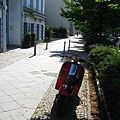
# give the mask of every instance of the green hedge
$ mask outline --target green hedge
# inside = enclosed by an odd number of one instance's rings
[[[90,60],[95,63],[96,68],[98,72],[98,76],[97,76],[100,81],[100,84],[104,92],[108,105],[109,111],[110,109],[111,116],[112,116],[114,120],[119,120],[116,118],[120,118],[120,50],[119,50],[115,47],[111,47],[100,45],[94,45],[89,49],[91,49],[90,52],[92,55],[90,56]]]
[[[66,38],[67,36],[67,29],[64,27],[57,27],[59,28],[56,27],[52,29],[54,33],[54,37],[59,38]]]

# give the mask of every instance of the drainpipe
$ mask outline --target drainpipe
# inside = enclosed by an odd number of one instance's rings
[[[7,44],[6,35],[6,0],[3,0],[3,8],[4,6],[3,11],[3,52],[6,52],[7,48]]]

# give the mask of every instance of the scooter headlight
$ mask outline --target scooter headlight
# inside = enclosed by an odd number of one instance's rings
[[[78,54],[74,54],[73,53],[72,58],[74,62],[78,62],[80,60],[80,56]]]

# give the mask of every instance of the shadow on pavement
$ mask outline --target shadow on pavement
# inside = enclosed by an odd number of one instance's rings
[[[7,52],[13,50],[21,48],[17,45],[7,45]]]
[[[84,51],[83,51],[69,50],[71,51],[65,51],[65,53],[62,51],[49,51],[53,54],[50,55],[50,57],[60,57],[60,55],[66,54],[73,55],[75,53],[79,54],[82,58],[87,58],[82,55],[85,54]],[[80,49],[83,50],[83,48],[79,48],[79,49],[80,50]],[[77,47],[76,45],[75,47]],[[78,45],[78,47],[79,47],[79,46]]]
[[[73,95],[68,98],[68,100],[65,105],[64,110],[64,111],[61,117],[58,117],[57,112],[57,103],[56,102],[57,94],[56,97],[54,101],[54,103],[52,107],[51,112],[50,120],[87,120],[85,119],[78,119],[77,116],[76,111],[76,107],[80,104],[81,100],[80,99],[77,95]]]
[[[69,43],[73,43],[82,44],[86,43],[82,40],[78,40],[80,41],[72,41]]]

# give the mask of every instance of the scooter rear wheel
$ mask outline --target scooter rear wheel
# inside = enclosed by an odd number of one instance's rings
[[[57,115],[60,117],[63,113],[64,106],[66,98],[66,96],[60,95],[57,103],[58,103],[57,111]]]

